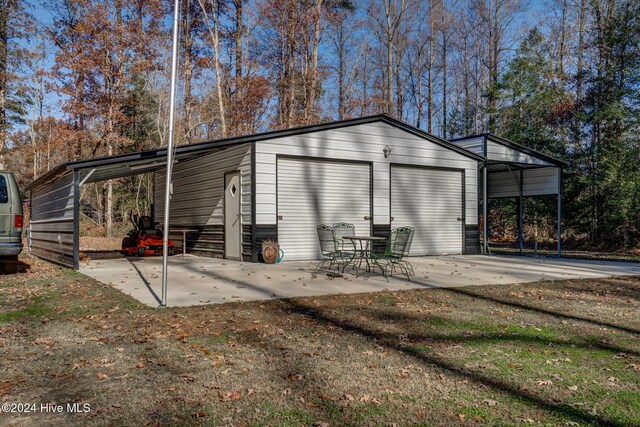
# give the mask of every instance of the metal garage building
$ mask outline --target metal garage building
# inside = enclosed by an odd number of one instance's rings
[[[355,224],[358,233],[385,237],[394,226],[410,225],[416,228],[411,255],[478,253],[480,248],[478,212],[479,176],[487,159],[484,154],[474,152],[464,143],[453,144],[385,115],[374,116],[176,147],[170,219],[170,228],[189,228],[195,230],[187,241],[187,251],[196,254],[258,262],[261,241],[270,237],[278,240],[287,260],[316,259],[319,255],[315,225],[322,223],[347,222]],[[155,174],[156,221],[162,223],[166,153],[165,148],[112,157],[65,163],[28,185],[32,200],[31,251],[36,255],[77,269],[79,264],[79,196],[81,186],[87,183],[150,172]],[[174,234],[175,243],[181,245],[183,240]]]

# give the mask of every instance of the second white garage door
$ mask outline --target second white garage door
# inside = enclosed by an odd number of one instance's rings
[[[277,159],[277,192],[278,238],[281,249],[285,252],[285,260],[308,260],[321,258],[316,229],[317,224],[332,224],[338,222],[346,222],[355,224],[356,233],[367,235],[371,233],[370,211],[371,201],[371,173],[369,164],[311,160],[289,159]]]
[[[462,253],[463,205],[463,178],[462,171],[411,167],[391,166],[391,205],[392,227],[407,226],[415,227],[416,231],[413,239],[410,255],[424,255],[457,254]]]

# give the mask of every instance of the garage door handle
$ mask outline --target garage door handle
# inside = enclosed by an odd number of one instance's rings
[[[277,216],[278,220],[283,220],[283,216],[278,216],[278,218]]]
[[[364,216],[364,220],[370,220],[373,218],[370,216]]]
[[[457,220],[458,221],[463,221],[463,218],[462,217],[458,217]]]

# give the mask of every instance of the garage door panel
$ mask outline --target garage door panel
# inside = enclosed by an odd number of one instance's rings
[[[391,170],[391,215],[394,219],[392,227],[405,226],[411,226],[416,229],[411,249],[410,255],[462,254],[462,231],[463,223],[457,219],[463,217],[463,205],[462,198],[463,192],[461,171],[393,166]]]
[[[370,234],[370,221],[363,218],[370,216],[371,193],[370,188],[370,168],[368,164],[291,159],[278,159],[277,188],[278,216],[283,218],[278,220],[278,240],[287,260],[319,259],[320,255],[316,226],[321,223],[332,224],[338,222],[349,222],[355,225],[357,233]]]

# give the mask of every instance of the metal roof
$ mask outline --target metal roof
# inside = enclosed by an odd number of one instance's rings
[[[478,161],[485,161],[484,157],[471,152],[450,142],[435,136],[404,122],[385,114],[298,127],[287,129],[264,132],[246,136],[242,136],[213,140],[178,146],[175,150],[175,157],[178,162],[206,153],[218,151],[230,146],[314,132],[378,122],[383,122],[441,146]],[[80,170],[82,182],[93,182],[150,172],[163,168],[166,162],[167,148],[161,148],[93,159],[74,161],[61,164],[26,186],[25,190],[31,190],[40,186],[68,170]]]
[[[470,140],[476,138],[486,138],[494,142],[522,152],[560,167],[567,166],[567,162],[545,154],[538,151],[514,142],[491,133],[484,133],[452,139],[451,142]]]

